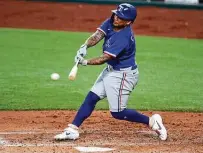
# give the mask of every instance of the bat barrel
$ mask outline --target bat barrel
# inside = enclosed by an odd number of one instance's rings
[[[78,66],[78,60],[71,70],[69,74],[69,80],[73,81],[74,80],[75,80],[77,74],[78,68],[77,64]]]

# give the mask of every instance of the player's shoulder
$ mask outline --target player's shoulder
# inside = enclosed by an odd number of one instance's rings
[[[111,25],[111,19],[110,18],[106,18],[108,19],[104,20],[100,26],[100,27],[104,27],[105,28]]]
[[[106,21],[111,22],[111,18],[107,18]]]
[[[104,20],[103,23],[104,25],[104,23],[107,24],[111,24],[111,18],[108,18]]]
[[[130,36],[134,35],[134,33],[131,27],[129,26],[125,28],[124,28],[121,33],[121,35],[127,37],[132,37]]]

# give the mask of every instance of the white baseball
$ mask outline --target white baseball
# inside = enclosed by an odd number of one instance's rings
[[[57,73],[52,73],[51,75],[51,79],[54,80],[58,80],[60,77],[61,76]]]

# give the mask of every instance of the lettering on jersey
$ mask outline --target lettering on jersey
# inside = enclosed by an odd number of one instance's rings
[[[134,34],[132,30],[131,31],[131,41],[135,42],[133,41],[135,41],[134,36]]]
[[[134,38],[135,37],[131,36],[131,39],[134,43]]]
[[[111,39],[111,38],[107,40],[105,44],[105,47],[108,48],[111,46],[111,42],[110,44]]]

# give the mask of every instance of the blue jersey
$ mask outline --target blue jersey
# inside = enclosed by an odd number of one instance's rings
[[[113,21],[109,18],[101,24],[101,26],[97,29],[100,30],[105,34],[105,37],[103,47],[103,52],[112,56],[113,58],[106,63],[110,65],[114,68],[117,69],[130,67],[137,66],[135,61],[136,45],[135,41],[134,34],[130,26],[126,26],[126,27],[117,32],[113,30]]]

